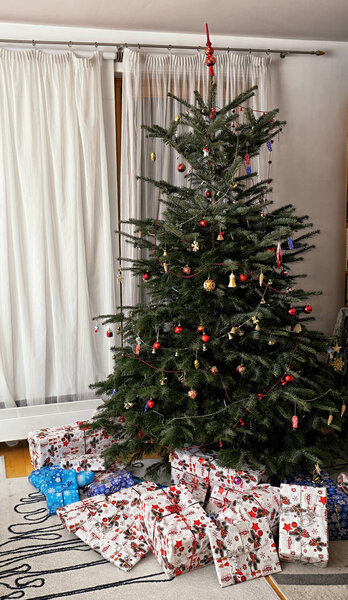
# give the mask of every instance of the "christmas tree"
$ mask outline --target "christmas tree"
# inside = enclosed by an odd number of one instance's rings
[[[148,136],[161,139],[181,157],[177,167],[183,178],[182,186],[146,178],[158,189],[157,219],[131,220],[135,232],[126,238],[139,248],[139,258],[123,265],[146,289],[150,301],[131,307],[123,307],[116,315],[103,315],[104,323],[116,325],[121,335],[121,346],[112,348],[115,367],[107,379],[91,385],[104,400],[91,424],[93,428],[103,428],[119,441],[107,451],[108,460],[119,458],[128,461],[154,451],[166,457],[186,444],[217,450],[220,465],[239,467],[247,464],[254,468],[264,465],[270,475],[280,476],[321,463],[336,453],[340,437],[342,394],[335,389],[333,374],[322,357],[330,343],[324,335],[308,327],[312,310],[308,298],[314,294],[306,292],[298,286],[301,275],[292,273],[291,269],[314,246],[309,242],[316,233],[306,216],[298,216],[292,204],[274,208],[270,196],[270,179],[259,180],[252,164],[264,146],[271,155],[273,141],[284,123],[277,118],[277,109],[258,115],[246,105],[256,88],[249,89],[222,108],[216,108],[213,76],[213,50],[208,36],[206,61],[211,74],[207,100],[195,91],[195,106],[170,94],[184,109],[167,129],[157,125],[145,126]],[[165,208],[159,219],[159,204]]]

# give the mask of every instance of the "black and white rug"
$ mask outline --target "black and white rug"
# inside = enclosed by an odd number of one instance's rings
[[[0,480],[0,600],[50,600],[69,598],[76,600],[108,600],[116,594],[123,600],[210,600],[214,598],[234,600],[275,600],[279,598],[264,578],[221,589],[218,583],[214,565],[196,570],[171,580],[167,579],[154,557],[148,554],[129,574],[121,571],[100,557],[73,534],[67,533],[56,516],[48,516],[43,496],[33,488],[26,478]]]

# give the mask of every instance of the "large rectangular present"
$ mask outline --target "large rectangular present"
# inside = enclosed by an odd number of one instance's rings
[[[266,517],[251,517],[245,512],[237,516],[230,508],[225,507],[219,515],[219,527],[208,531],[217,574],[220,585],[224,587],[281,571],[280,563],[268,520]]]
[[[203,453],[199,447],[185,447],[181,450],[175,450],[171,459],[171,476],[173,481],[180,481],[180,474],[189,473],[197,478],[202,482],[211,486],[218,485],[228,488],[233,487],[237,487],[240,489],[247,489],[256,485],[264,480],[265,472],[263,469],[257,470],[253,470],[248,467],[239,470],[219,466],[216,459],[216,452]]]
[[[212,557],[209,540],[207,533],[209,529],[216,527],[200,505],[185,487],[178,485],[151,492],[143,496],[141,516],[146,538],[154,554],[168,577],[176,576],[196,568],[204,566],[212,562]]]
[[[327,508],[328,522],[329,538],[331,541],[336,540],[344,540],[348,539],[348,497],[329,476],[324,470],[319,473],[315,473],[299,474],[288,478],[284,483],[292,483],[296,485],[303,485],[313,487],[325,487],[327,491]]]
[[[87,489],[87,493],[88,497],[101,494],[109,495],[119,491],[124,488],[126,488],[134,486],[134,481],[131,474],[127,471],[123,469],[119,469],[112,473],[108,474],[100,480],[96,480],[89,485]]]
[[[56,512],[57,515],[61,520],[68,532],[73,533],[92,515],[94,515],[101,511],[101,507],[106,501],[105,495],[101,495],[85,499],[63,507],[58,508]]]
[[[328,529],[326,504],[327,500],[326,487],[318,488],[288,484],[281,484],[280,493],[281,504],[280,511],[279,536],[279,556],[284,560],[311,563],[321,567],[327,566],[329,557],[328,548]]]
[[[348,473],[340,473],[337,477],[337,484],[340,489],[347,495],[348,495]]]
[[[247,512],[251,518],[259,518],[266,517],[269,521],[273,534],[278,531],[280,499],[280,488],[271,486],[267,484],[262,484],[246,490],[241,490],[238,488],[233,488],[227,489],[221,486],[214,486],[211,491],[211,494],[206,507],[206,511],[208,515],[216,518],[218,514],[225,507],[229,507],[231,512],[237,519],[241,508]]]
[[[63,469],[74,469],[77,471],[105,471],[105,465],[104,458],[98,453],[91,453],[89,454],[70,454],[66,456],[61,460],[60,465]]]
[[[34,469],[45,466],[52,465],[59,465],[61,461],[69,455],[75,455],[99,453],[115,443],[111,436],[104,431],[98,430],[99,431],[83,430],[80,427],[81,423],[77,422],[70,425],[42,429],[28,433],[29,450],[32,464]]]

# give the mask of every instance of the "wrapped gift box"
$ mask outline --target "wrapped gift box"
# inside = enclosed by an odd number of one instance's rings
[[[125,470],[121,469],[109,474],[101,480],[94,481],[93,483],[88,486],[87,493],[89,497],[96,495],[102,494],[109,495],[119,491],[123,488],[126,488],[134,486],[134,481],[131,474]]]
[[[208,482],[204,479],[197,476],[192,473],[185,471],[182,472],[175,468],[172,472],[172,480],[174,485],[182,485],[186,487],[192,494],[195,499],[198,500],[202,506],[205,502],[209,486]]]
[[[218,486],[229,488],[233,487],[241,490],[245,490],[254,487],[262,481],[265,477],[265,472],[263,469],[257,470],[253,470],[248,467],[238,470],[225,467],[220,467],[214,460],[211,469],[209,482],[211,487]]]
[[[210,497],[206,507],[206,511],[208,515],[216,518],[218,514],[225,507],[229,507],[231,512],[237,520],[241,508],[247,511],[250,518],[258,518],[267,517],[274,536],[277,533],[279,520],[280,494],[280,488],[274,487],[267,484],[263,484],[256,487],[245,490],[240,490],[240,488],[234,488],[226,489],[220,486],[213,486]]]
[[[267,518],[250,518],[247,513],[236,515],[230,508],[225,507],[219,515],[219,528],[208,530],[216,571],[220,585],[224,587],[281,571],[279,560],[276,548]]]
[[[60,463],[60,466],[64,469],[73,469],[77,471],[105,471],[105,465],[104,458],[100,454],[94,453],[84,454],[79,455],[71,454],[67,455]]]
[[[318,488],[289,484],[281,484],[280,493],[281,504],[280,511],[279,536],[279,556],[284,560],[311,563],[321,567],[327,566],[329,557],[328,550],[328,533],[327,510],[326,506],[327,500],[326,488]]]
[[[293,483],[297,485],[301,485],[317,487],[325,487],[327,491],[327,507],[329,538],[331,540],[344,540],[348,539],[348,498],[344,492],[339,488],[326,472],[322,471],[320,475],[316,473],[299,474],[288,479],[283,483]]]
[[[337,477],[337,484],[340,489],[347,495],[348,495],[348,473],[340,473]]]
[[[58,508],[79,501],[79,496],[75,471],[71,470],[62,470],[61,472],[54,474],[53,470],[51,477],[45,479],[40,485],[40,491],[44,493],[46,497],[47,507],[50,514],[55,514],[57,509]]]
[[[57,509],[56,513],[69,533],[73,533],[86,522],[89,517],[96,514],[101,511],[101,505],[106,502],[105,495],[100,495],[80,501],[74,503]]]
[[[35,469],[45,466],[54,465],[59,465],[61,461],[70,455],[93,454],[101,452],[116,442],[104,431],[81,430],[79,421],[75,423],[67,426],[60,426],[49,428],[45,428],[28,434],[29,450],[33,467]]]
[[[209,540],[207,533],[209,529],[215,527],[198,502],[186,488],[178,485],[151,492],[143,496],[142,503],[141,518],[147,540],[152,550],[168,577],[176,576],[190,570],[204,566],[212,562],[212,557]]]

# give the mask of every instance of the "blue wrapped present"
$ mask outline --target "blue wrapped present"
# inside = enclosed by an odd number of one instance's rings
[[[58,466],[47,466],[39,469],[33,470],[28,479],[31,483],[43,493],[44,493],[44,488],[48,479],[49,479],[56,475],[63,473],[64,469]],[[84,471],[76,472],[77,486],[79,487],[83,487],[93,482],[94,476],[94,472]]]
[[[327,491],[328,528],[329,530],[329,540],[348,540],[348,498],[324,470],[320,474],[316,473],[299,474],[290,477],[283,483],[293,483],[297,485],[305,485],[315,487],[326,487]]]
[[[78,487],[83,487],[92,483],[94,478],[94,472],[92,471],[77,471],[76,474],[77,483]]]
[[[77,485],[77,478],[74,470],[65,470],[60,467],[50,466],[33,471],[29,476],[28,480],[46,496],[47,506],[49,514],[55,514],[57,508],[65,505],[79,501],[79,495]]]
[[[96,481],[89,485],[87,491],[87,495],[90,497],[101,494],[108,495],[119,491],[123,488],[127,488],[134,485],[134,481],[132,475],[127,471],[122,469],[110,474],[106,475],[102,480]]]

